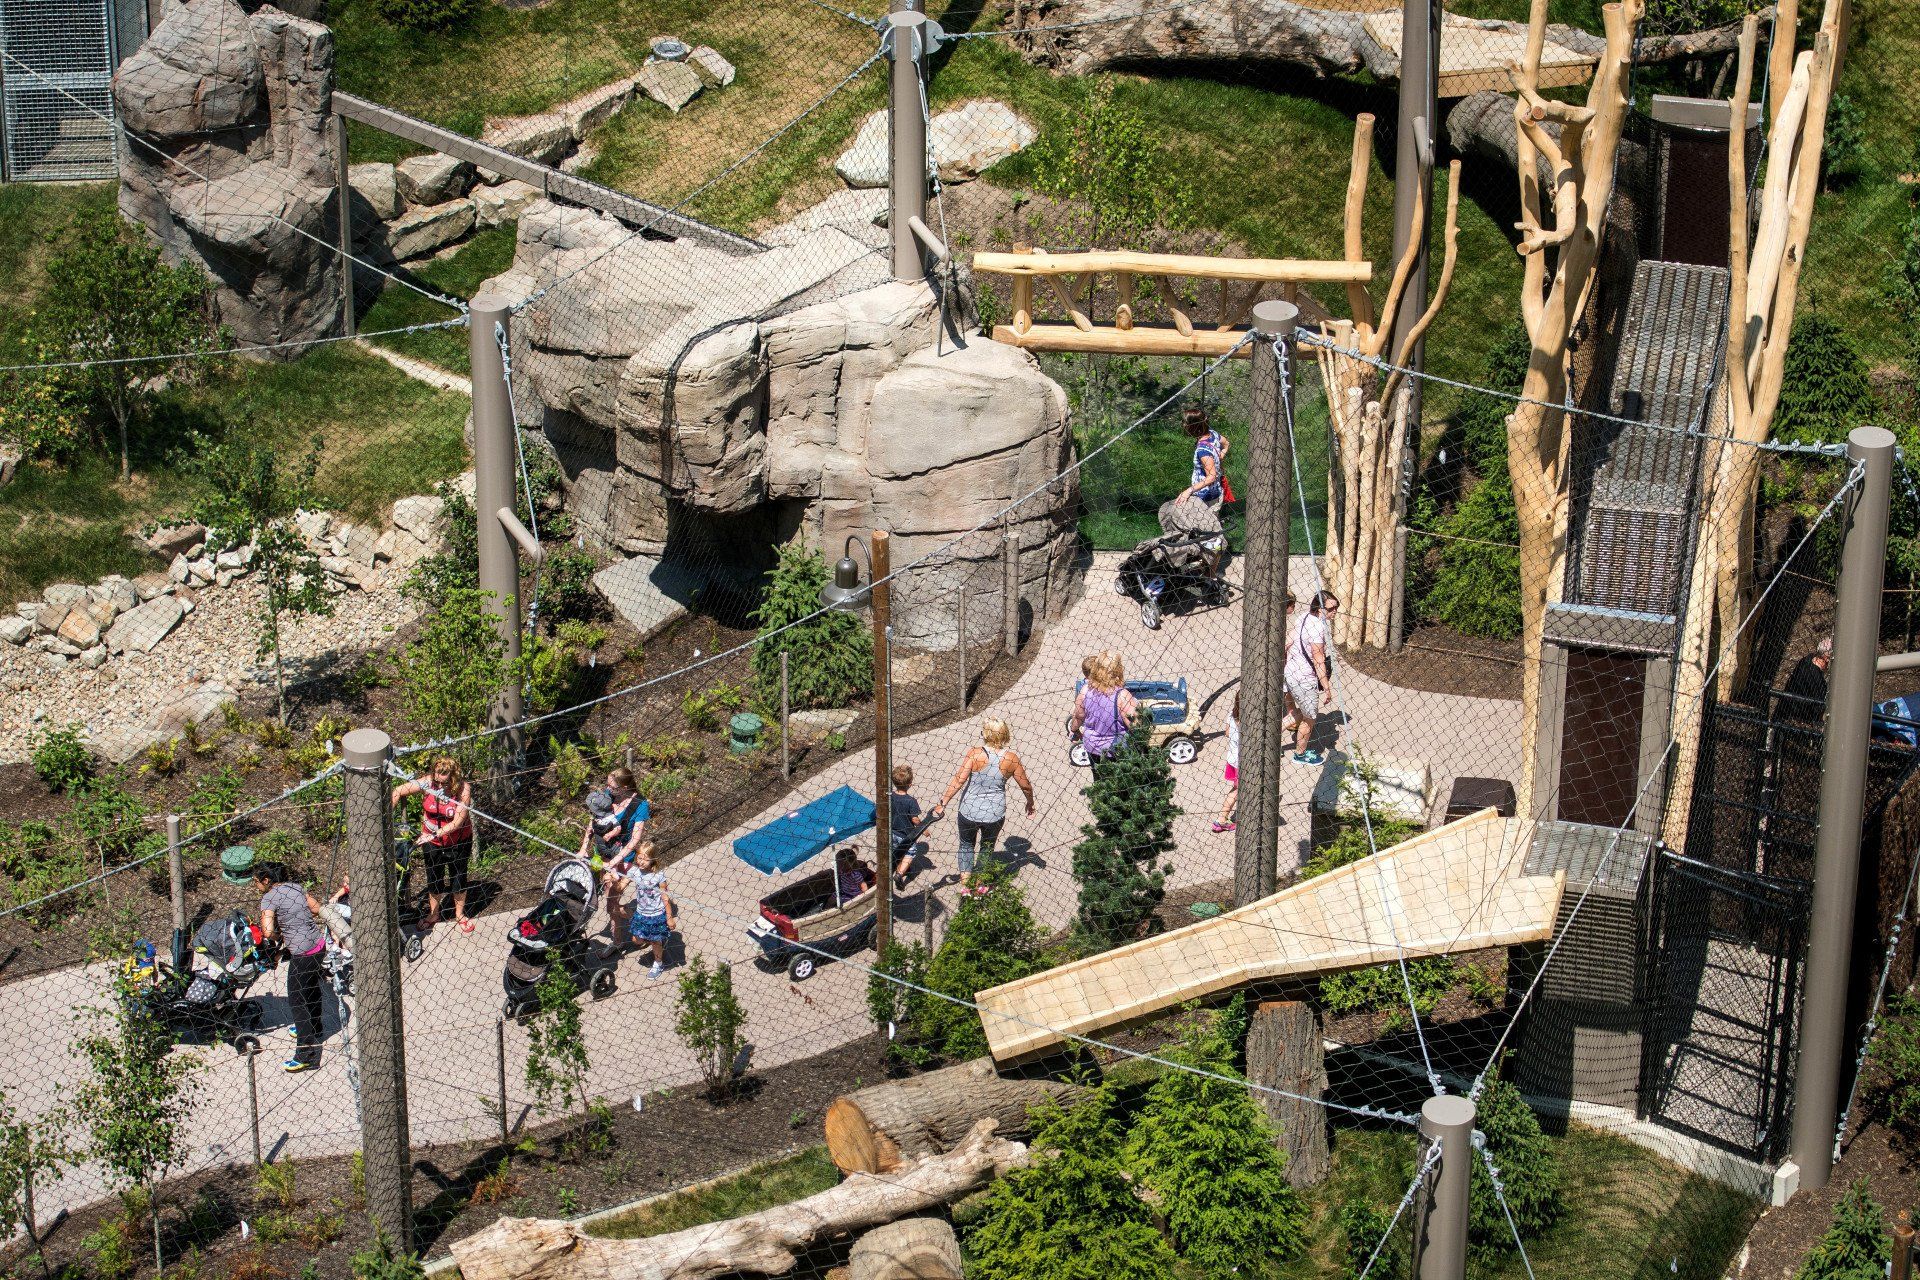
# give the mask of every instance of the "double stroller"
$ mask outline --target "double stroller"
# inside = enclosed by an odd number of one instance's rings
[[[597,1000],[614,992],[619,951],[598,948],[588,940],[587,927],[597,901],[598,878],[585,860],[568,859],[555,866],[546,879],[542,901],[510,927],[508,935],[510,949],[503,975],[505,993],[504,1016],[509,1019],[521,1018],[539,1008],[539,987],[556,964],[578,991],[589,990]]]
[[[162,960],[150,941],[137,942],[129,970],[128,1000],[139,1004],[179,1042],[204,1045],[223,1040],[244,1055],[258,1050],[262,1009],[259,1001],[246,995],[251,986],[270,965],[262,949],[260,936],[243,912],[235,911],[228,916],[209,919],[195,932],[191,951]]]
[[[1142,622],[1149,630],[1159,628],[1164,612],[1179,612],[1194,606],[1219,606],[1230,602],[1232,589],[1218,570],[1224,559],[1226,540],[1217,514],[1203,503],[1192,499],[1164,502],[1157,512],[1161,535],[1141,541],[1117,567],[1114,590],[1139,602]]]

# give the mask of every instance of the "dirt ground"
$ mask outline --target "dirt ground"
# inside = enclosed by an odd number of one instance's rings
[[[1899,1140],[1885,1125],[1875,1121],[1858,1134],[1835,1167],[1827,1187],[1799,1193],[1786,1205],[1766,1210],[1755,1225],[1733,1275],[1734,1280],[1790,1280],[1831,1221],[1834,1208],[1850,1186],[1863,1178],[1890,1218],[1900,1210],[1920,1207],[1920,1152]]]
[[[1522,667],[1520,642],[1468,636],[1441,625],[1426,625],[1412,629],[1398,655],[1378,650],[1355,649],[1342,655],[1347,661],[1370,677],[1405,688],[1478,697],[1517,700],[1521,697]]]

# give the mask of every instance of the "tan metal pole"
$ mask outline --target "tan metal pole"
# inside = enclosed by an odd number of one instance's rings
[[[479,588],[491,597],[487,606],[494,614],[512,675],[496,702],[489,727],[517,724],[523,717],[522,687],[520,682],[521,628],[519,568],[514,539],[497,513],[514,509],[516,476],[514,430],[500,343],[512,316],[507,298],[493,294],[481,294],[470,303],[470,358],[472,378]],[[515,728],[507,733],[509,751],[516,760],[524,750],[524,732]]]
[[[892,243],[892,272],[894,280],[917,281],[927,278],[923,252],[909,224],[912,218],[925,219],[927,203],[927,132],[923,109],[920,50],[924,39],[925,15],[906,9],[888,14],[893,43],[890,59],[890,128],[891,148],[889,229]]]
[[[1477,1111],[1473,1102],[1461,1095],[1445,1094],[1428,1098],[1422,1107],[1419,1128],[1423,1136],[1442,1147],[1439,1164],[1431,1173],[1430,1192],[1425,1196],[1424,1212],[1416,1225],[1416,1274],[1419,1280],[1465,1280],[1470,1204],[1473,1126]]]
[[[873,530],[870,539],[870,558],[873,583],[871,592],[874,648],[875,786],[876,790],[876,954],[883,954],[891,940],[893,869],[891,838],[890,643],[890,536],[885,530]]]

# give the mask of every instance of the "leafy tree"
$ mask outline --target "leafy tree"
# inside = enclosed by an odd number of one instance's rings
[[[116,435],[122,479],[130,475],[131,438],[148,421],[156,378],[179,379],[200,355],[222,346],[226,337],[207,322],[209,284],[197,269],[167,266],[156,246],[111,209],[93,209],[77,216],[48,260],[42,305],[26,321],[24,343],[31,358],[37,362],[118,361],[36,372],[30,376],[43,384],[24,393],[19,383],[8,389],[13,433],[38,442],[47,452],[64,452],[84,429],[99,437],[109,430]]]
[[[991,1185],[979,1224],[968,1237],[972,1280],[1162,1280],[1176,1273],[1177,1257],[1155,1226],[1151,1209],[1138,1195],[1124,1161],[1125,1138],[1116,1115],[1112,1085],[1102,1084],[1069,1111],[1050,1100],[1033,1109],[1033,1161]]]
[[[572,1114],[584,1110],[587,1104],[586,1080],[590,1066],[577,989],[560,964],[551,964],[537,988],[538,1006],[528,1021],[524,1078],[543,1114]]]
[[[104,1016],[107,1026],[88,1030],[77,1043],[89,1073],[75,1088],[71,1104],[76,1121],[92,1136],[85,1155],[100,1165],[119,1189],[142,1191],[153,1219],[156,1269],[162,1269],[159,1189],[168,1171],[189,1153],[187,1125],[200,1099],[199,1058],[189,1054],[174,1054],[172,1037],[147,1006],[147,994],[131,977],[115,978],[110,1006],[81,1014],[89,1025]]]
[[[515,673],[488,604],[493,595],[466,587],[448,590],[439,605],[423,619],[417,636],[408,644],[395,664],[403,703],[416,728],[431,737],[459,737],[485,728],[496,698]],[[483,768],[494,748],[491,738],[462,744],[470,774]]]
[[[419,560],[402,588],[404,592],[430,609],[438,609],[452,591],[478,589],[477,514],[471,499],[457,487],[442,484],[437,492],[443,500],[442,517],[444,550]]]
[[[942,942],[926,968],[926,985],[933,990],[971,1003],[979,991],[1029,975],[1048,967],[1040,952],[1044,934],[1029,909],[1023,892],[1003,865],[988,862],[969,877]],[[965,1004],[923,996],[916,1006],[915,1037],[935,1052],[955,1060],[987,1053],[987,1042],[978,1012]]]
[[[34,1224],[27,1214],[27,1192],[30,1185],[43,1191],[59,1180],[73,1154],[66,1139],[67,1116],[58,1109],[37,1117],[18,1117],[0,1091],[0,1238],[11,1238],[16,1231],[23,1232],[37,1252],[39,1243]],[[49,1274],[46,1259],[40,1256],[42,1275]]]
[[[764,598],[753,615],[763,642],[755,647],[752,663],[757,690],[762,700],[777,706],[780,690],[780,653],[789,652],[789,700],[794,708],[841,708],[872,686],[874,654],[870,629],[858,615],[840,611],[820,613],[819,593],[829,580],[828,567],[819,552],[792,542],[779,548],[777,563],[768,575]]]
[[[709,968],[703,958],[695,955],[680,979],[675,1028],[682,1041],[692,1050],[711,1097],[726,1097],[734,1091],[736,1080],[735,1066],[746,1043],[740,1031],[747,1020],[747,1013],[734,994],[731,965],[723,962]]]
[[[1126,1158],[1141,1184],[1156,1196],[1172,1240],[1182,1257],[1209,1277],[1226,1280],[1244,1268],[1256,1272],[1298,1254],[1305,1244],[1306,1210],[1285,1175],[1285,1156],[1275,1148],[1267,1121],[1244,1084],[1234,1080],[1232,1029],[1218,1016],[1187,1032],[1182,1044],[1168,1054],[1172,1061],[1213,1074],[1172,1069],[1151,1086],[1127,1139]]]
[[[1774,434],[1778,439],[1798,443],[1824,443],[1844,440],[1852,428],[1873,421],[1879,407],[1870,382],[1867,365],[1843,329],[1820,312],[1809,311],[1799,316],[1794,323],[1785,360]]]
[[[1864,1178],[1854,1181],[1834,1210],[1834,1219],[1796,1274],[1796,1280],[1877,1280],[1886,1275],[1891,1255],[1890,1240],[1881,1205],[1874,1199]]]
[[[869,1013],[884,1044],[883,1057],[888,1062],[916,1066],[926,1064],[934,1055],[923,1042],[922,1022],[929,997],[917,988],[925,986],[929,957],[924,947],[916,942],[910,946],[891,940],[879,956],[868,980],[867,997]]]
[[[1033,148],[1034,187],[1071,203],[1079,224],[1066,232],[1069,240],[1099,248],[1137,248],[1150,231],[1164,229],[1176,230],[1191,222],[1192,186],[1168,170],[1157,131],[1142,113],[1121,98],[1119,77],[1100,75],[1077,81],[1080,97],[1065,129],[1046,131]]]
[[[1172,867],[1161,867],[1159,858],[1173,849],[1173,820],[1183,812],[1173,801],[1174,781],[1166,752],[1150,745],[1150,728],[1137,722],[1112,758],[1096,767],[1085,790],[1093,821],[1082,827],[1083,840],[1073,848],[1073,873],[1080,885],[1077,928],[1088,941],[1103,949],[1136,939],[1164,895],[1164,882]]]
[[[256,626],[256,660],[272,658],[279,721],[287,722],[282,626],[287,617],[330,616],[333,608],[318,557],[294,523],[295,512],[318,505],[312,490],[322,443],[316,438],[306,457],[291,467],[283,465],[272,447],[231,440],[204,452],[198,468],[210,484],[195,514],[208,528],[208,549],[211,554],[253,546],[254,570],[266,588]]]
[[[1484,1161],[1475,1160],[1470,1191],[1469,1234],[1475,1243],[1498,1249],[1514,1248],[1514,1226],[1523,1239],[1530,1238],[1556,1220],[1561,1210],[1562,1171],[1550,1140],[1542,1132],[1536,1115],[1514,1086],[1499,1075],[1490,1077],[1479,1099],[1476,1125],[1486,1137],[1486,1150],[1500,1174],[1506,1206],[1514,1221],[1511,1228]]]

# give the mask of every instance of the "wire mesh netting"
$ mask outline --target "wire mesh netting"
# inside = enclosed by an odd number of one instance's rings
[[[1404,38],[1396,10],[1327,11],[1310,55],[1279,26],[1264,45],[1204,0],[1127,14],[1080,2],[941,12],[937,31],[817,4],[489,9],[463,31],[405,35],[351,3],[319,22],[194,0],[120,65],[120,206],[61,240],[116,253],[123,290],[18,329],[4,425],[38,457],[114,452],[198,487],[141,536],[170,567],[33,593],[8,629],[9,739],[52,789],[7,811],[0,999],[42,1026],[0,1070],[16,1118],[67,1116],[71,1156],[38,1165],[28,1226],[148,1222],[114,1193],[167,1182],[157,1248],[341,1268],[407,1186],[422,1254],[516,1249],[498,1218],[570,1217],[724,1177],[608,1230],[741,1250],[717,1220],[818,1195],[774,1248],[807,1275],[923,1247],[981,1275],[1136,1274],[1406,1275],[1466,1195],[1467,1275],[1726,1274],[1789,1149],[1839,560],[1866,475],[1776,368],[1794,308],[1748,276],[1809,144],[1772,124],[1781,67],[1809,107],[1820,62],[1738,57],[1738,24],[1688,34],[1572,12],[1530,53],[1524,15],[1494,4],[1441,20],[1429,276],[1404,313],[1384,180],[1403,141],[1389,121]],[[1912,707],[1875,719],[1849,1058],[1910,983]],[[194,1068],[140,1159],[83,1133],[116,1103],[106,1065],[158,1046]],[[1915,492],[1901,471],[1881,643],[1909,647]],[[891,225],[895,143],[921,134],[928,184],[918,228]],[[1421,1133],[1422,1106],[1442,1094],[1474,1101],[1473,1142],[1456,1156]],[[1744,197],[1730,185],[1727,91],[1763,104]],[[1627,134],[1605,168],[1566,177],[1557,149],[1588,127]],[[352,724],[392,736],[391,777],[340,768]],[[855,1227],[929,1210],[945,1224],[866,1246]],[[1299,338],[1249,334],[1256,302],[1295,306]],[[393,957],[399,1006],[367,1014],[368,967]],[[1590,278],[1562,191],[1587,183]],[[1837,1140],[1871,1124],[1870,1090],[1846,1092]],[[1789,422],[1749,432],[1768,375]],[[42,74],[5,45],[7,93]],[[182,815],[178,889],[160,814]],[[1760,238],[1728,232],[1746,198]]]

